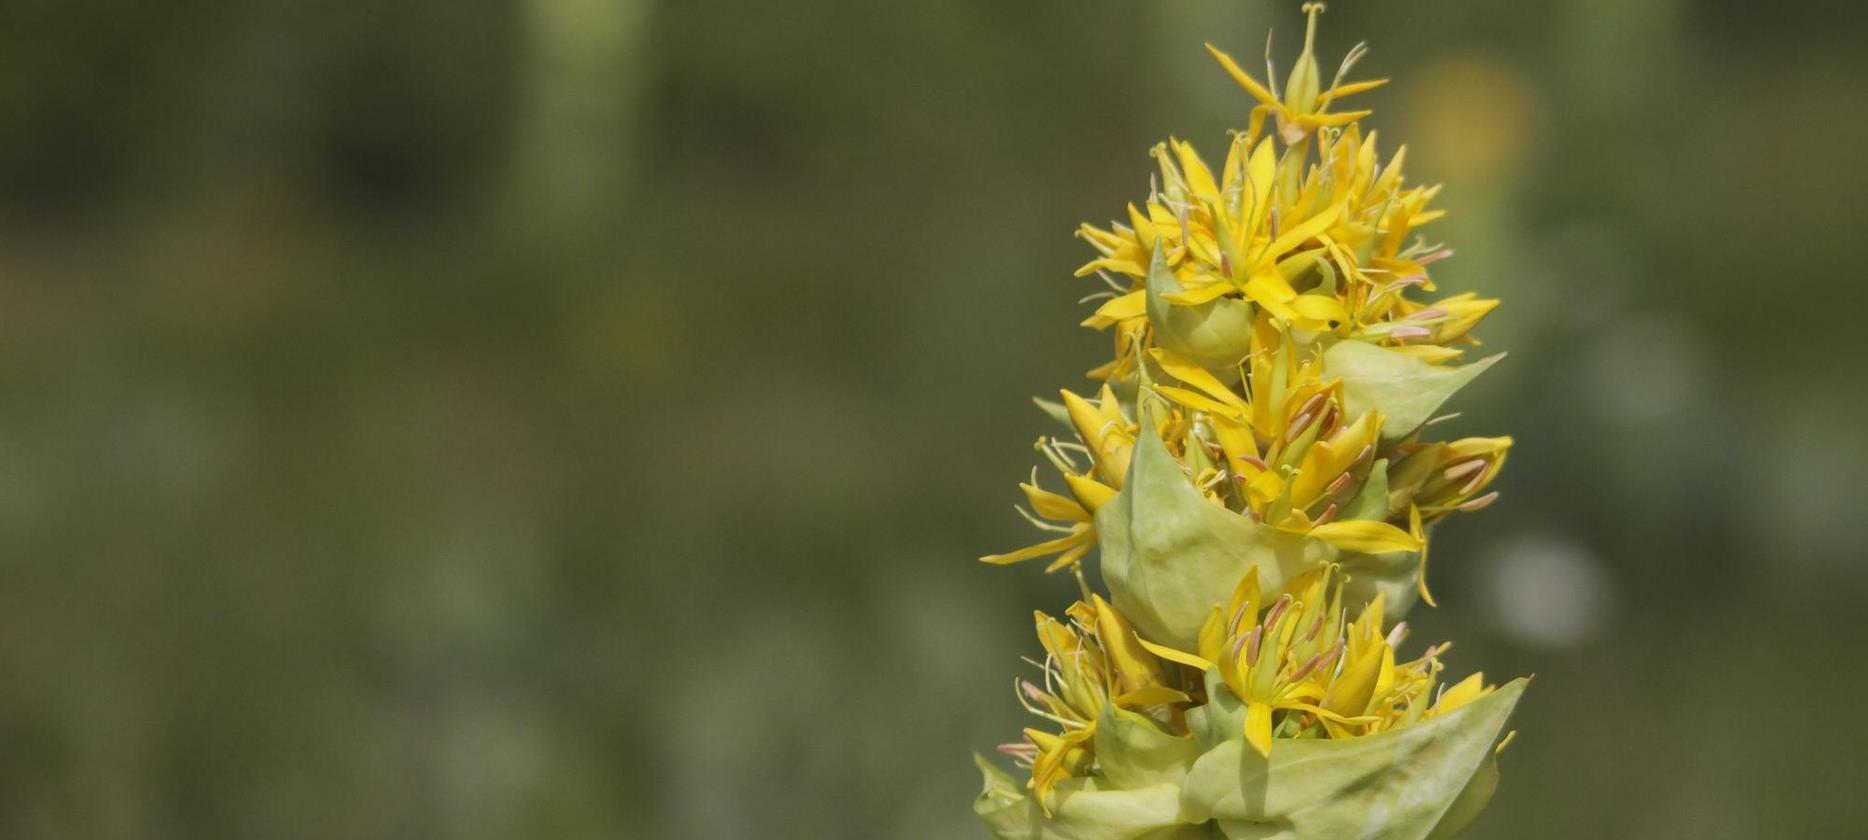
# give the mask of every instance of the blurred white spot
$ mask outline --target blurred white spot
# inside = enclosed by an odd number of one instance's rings
[[[1652,317],[1631,317],[1615,323],[1589,348],[1589,382],[1585,392],[1594,397],[1599,410],[1609,419],[1630,424],[1649,424],[1665,420],[1689,407],[1704,391],[1707,350],[1689,325]]]
[[[1533,535],[1502,544],[1491,553],[1487,600],[1496,624],[1507,635],[1523,643],[1550,648],[1577,647],[1601,634],[1613,608],[1612,584],[1595,555],[1569,540]]]

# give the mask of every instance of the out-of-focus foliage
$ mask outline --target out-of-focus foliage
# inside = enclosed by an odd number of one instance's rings
[[[1002,492],[1049,418],[1008,408],[1107,353],[1102,338],[1078,329],[1075,224],[1145,193],[1146,148],[1166,131],[1215,145],[1246,103],[1197,47],[1209,39],[1246,58],[1268,24],[1288,48],[1302,32],[1295,8],[1246,2],[946,3],[404,0],[359,4],[23,0],[0,17],[0,837],[949,837],[975,834],[967,756],[1019,723],[1003,677],[1028,640],[1020,605],[1069,603],[1071,581],[1002,574],[971,559],[1025,537]],[[1449,183],[1437,232],[1461,250],[1434,275],[1450,293],[1478,287],[1505,300],[1484,337],[1512,355],[1462,394],[1462,406],[1517,440],[1485,527],[1449,529],[1434,547],[1435,588],[1448,606],[1410,616],[1423,638],[1459,637],[1461,659],[1502,675],[1538,671],[1478,836],[1754,837],[1846,834],[1868,816],[1849,787],[1868,726],[1856,716],[1868,522],[1859,512],[1868,334],[1853,328],[1868,159],[1856,154],[1868,19],[1841,4],[1578,0],[1535,3],[1334,3],[1324,51],[1366,32],[1378,47],[1360,69],[1399,81],[1368,96],[1386,143],[1411,143],[1410,177]]]

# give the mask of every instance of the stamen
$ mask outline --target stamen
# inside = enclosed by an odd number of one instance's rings
[[[1292,595],[1285,594],[1268,610],[1261,625],[1266,628],[1275,627],[1285,611],[1289,608],[1293,601]]]
[[[1407,630],[1407,621],[1399,621],[1391,630],[1385,640],[1386,644],[1391,648],[1398,647],[1405,638]]]
[[[1324,512],[1315,520],[1314,525],[1322,525],[1333,521],[1338,514],[1338,507],[1336,503],[1332,502]]]
[[[1486,464],[1482,458],[1474,458],[1456,464],[1444,470],[1442,474],[1447,481],[1456,481],[1468,475],[1477,470],[1482,470]]]
[[[1247,605],[1242,603],[1236,610],[1229,623],[1227,636],[1237,636],[1239,627],[1245,617]]]
[[[1389,333],[1391,337],[1398,338],[1413,338],[1428,337],[1432,335],[1432,330],[1423,327],[1405,326],[1393,328]]]
[[[1470,481],[1460,488],[1458,495],[1468,495],[1476,490],[1488,476],[1491,471],[1482,469],[1473,475]]]
[[[1470,500],[1457,506],[1462,512],[1475,512],[1491,505],[1499,496],[1499,491],[1493,491],[1481,496]]]
[[[1333,496],[1339,493],[1348,485],[1352,478],[1351,473],[1345,472],[1324,489],[1325,495]]]
[[[1427,265],[1454,256],[1455,252],[1450,248],[1442,248],[1442,249],[1423,256],[1415,260],[1422,265]]]
[[[1291,682],[1299,682],[1313,671],[1322,663],[1325,653],[1319,652],[1308,659],[1297,669],[1293,672],[1289,678]]]
[[[1445,317],[1449,314],[1447,310],[1438,306],[1426,308],[1406,317],[1409,320],[1418,320],[1422,321],[1436,319]]]

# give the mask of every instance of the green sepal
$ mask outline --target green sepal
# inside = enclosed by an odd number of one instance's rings
[[[977,754],[975,759],[985,778],[985,789],[975,801],[974,808],[991,835],[999,840],[1212,840],[1218,836],[1210,826],[1185,824],[1179,817],[1180,790],[1176,785],[1163,783],[1130,790],[1112,789],[1103,778],[1072,779],[1059,783],[1053,794],[1053,814],[1047,818],[1037,803],[1005,773]]]
[[[1060,401],[1033,396],[1032,400],[1035,405],[1048,416],[1060,424],[1064,429],[1074,431],[1074,426],[1069,417],[1067,407]]]
[[[1221,298],[1194,306],[1182,306],[1166,301],[1163,296],[1183,291],[1183,287],[1167,265],[1162,249],[1157,246],[1154,251],[1146,283],[1146,313],[1159,346],[1188,358],[1212,371],[1234,371],[1240,360],[1250,353],[1253,318],[1253,305],[1240,298]]]
[[[1197,760],[1182,789],[1181,816],[1190,823],[1216,819],[1228,838],[1314,837],[1350,837],[1418,840],[1431,836],[1443,823],[1456,830],[1455,821],[1469,822],[1483,804],[1484,781],[1479,778],[1528,680],[1518,679],[1458,710],[1425,721],[1368,736],[1338,740],[1282,739],[1275,742],[1269,759],[1261,757],[1241,740],[1221,743]]]
[[[1323,375],[1327,378],[1342,378],[1344,406],[1349,416],[1356,417],[1372,409],[1384,416],[1382,435],[1384,440],[1397,440],[1408,436],[1429,420],[1452,395],[1505,355],[1501,353],[1464,366],[1433,365],[1416,357],[1362,341],[1347,340],[1337,342],[1326,350],[1323,357]]]
[[[1264,591],[1279,592],[1286,581],[1334,557],[1335,550],[1322,541],[1268,527],[1215,504],[1194,488],[1155,433],[1152,419],[1145,416],[1123,490],[1098,510],[1095,519],[1101,553],[1101,573],[1116,608],[1134,624],[1144,638],[1185,650],[1198,649],[1198,632],[1208,613],[1230,593],[1247,570],[1257,566]]]
[[[1202,675],[1208,703],[1188,710],[1186,715],[1190,731],[1204,749],[1209,750],[1224,742],[1242,740],[1246,713],[1245,704],[1226,686],[1217,670],[1210,668]]]
[[[1099,716],[1094,741],[1099,770],[1112,786],[1124,789],[1135,789],[1163,783],[1179,786],[1194,762],[1203,753],[1203,747],[1194,737],[1174,735],[1163,731],[1150,718],[1108,703]]]

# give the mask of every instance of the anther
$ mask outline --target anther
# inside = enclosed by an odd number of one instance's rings
[[[1482,496],[1472,499],[1457,506],[1462,512],[1475,512],[1491,505],[1499,496],[1499,491],[1492,491]]]
[[[1335,495],[1347,487],[1353,477],[1346,471],[1325,488],[1324,495]]]
[[[1484,459],[1474,458],[1456,464],[1444,470],[1443,477],[1448,481],[1456,481],[1484,468],[1485,464]]]

